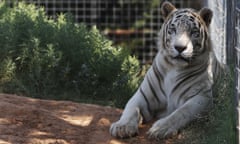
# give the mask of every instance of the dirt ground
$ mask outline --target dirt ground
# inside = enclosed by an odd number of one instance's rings
[[[145,125],[141,125],[139,130],[140,134],[136,137],[128,139],[120,140],[110,136],[109,131],[110,124],[118,119],[122,111],[118,109],[88,104],[82,104],[65,101],[42,100],[13,95],[0,94],[0,144],[154,144],[158,143],[165,144],[172,144],[173,139],[170,139],[159,142],[147,139],[146,131],[152,124]]]

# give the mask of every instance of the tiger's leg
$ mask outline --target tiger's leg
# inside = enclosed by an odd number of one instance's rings
[[[199,95],[197,95],[195,96],[189,100],[183,105],[170,114],[170,115],[155,122],[148,132],[148,134],[150,138],[161,139],[173,134],[176,134],[178,130],[184,126],[192,120],[198,116],[203,112],[211,105],[212,99],[208,97]]]
[[[142,118],[142,114],[146,117],[150,118],[151,116],[149,112],[145,109],[143,109],[147,104],[141,95],[141,94],[138,90],[134,96],[129,100],[127,104],[119,121],[116,122],[111,125],[110,130],[111,135],[117,137],[122,138],[131,137],[137,134],[138,134],[138,128],[140,121]]]

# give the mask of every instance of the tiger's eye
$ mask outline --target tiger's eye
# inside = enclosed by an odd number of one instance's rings
[[[200,36],[200,34],[199,30],[195,29],[191,31],[191,36],[195,38],[196,38]]]
[[[176,29],[174,24],[171,24],[169,28],[168,27],[168,31],[167,31],[169,35],[175,34],[176,33]]]

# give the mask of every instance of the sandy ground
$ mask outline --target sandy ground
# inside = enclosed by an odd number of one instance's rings
[[[34,99],[20,96],[12,95],[0,94],[0,144],[155,144],[159,143],[164,144],[172,144],[171,139],[166,140],[159,142],[147,139],[146,131],[152,125],[150,124],[140,126],[140,134],[136,137],[133,138],[120,140],[110,136],[109,131],[110,124],[118,119],[119,119],[122,110],[106,107],[87,104],[82,104],[65,101],[54,101]]]

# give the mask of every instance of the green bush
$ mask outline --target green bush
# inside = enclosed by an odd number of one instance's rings
[[[55,21],[47,17],[43,8],[37,8],[33,5],[29,5],[22,3],[15,4],[13,8],[9,8],[3,1],[0,6],[0,51],[1,55],[0,60],[0,86],[2,92],[13,93],[40,98],[66,99],[89,102],[103,102],[103,104],[109,104],[117,106],[122,106],[129,98],[138,87],[141,77],[136,76],[140,69],[139,64],[137,59],[131,56],[129,51],[120,47],[113,47],[111,41],[107,40],[95,27],[89,29],[83,24],[76,24],[71,20],[71,16],[61,14]]]

